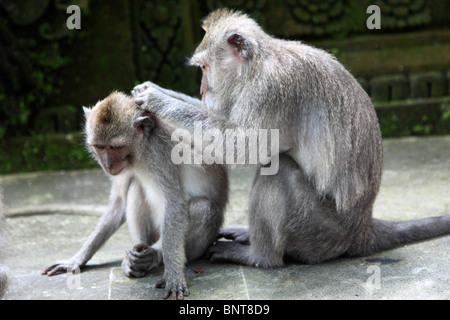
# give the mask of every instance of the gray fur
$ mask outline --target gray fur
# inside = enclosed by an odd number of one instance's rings
[[[280,170],[275,176],[257,177],[250,197],[249,214],[249,232],[245,229],[226,230],[222,233],[235,242],[219,242],[211,248],[212,260],[230,260],[245,264],[267,267],[280,266],[286,256],[310,263],[316,263],[345,255],[366,255],[406,243],[450,233],[450,216],[428,220],[409,224],[393,224],[372,219],[373,205],[380,186],[383,160],[381,135],[376,113],[369,97],[351,74],[330,54],[297,41],[280,40],[268,35],[251,19],[243,14],[221,9],[210,14],[204,21],[205,37],[190,60],[191,64],[201,67],[204,72],[202,83],[208,83],[207,90],[202,90],[207,109],[172,97],[175,95],[147,84],[148,90],[134,92],[141,107],[191,131],[195,121],[202,121],[204,130],[215,128],[224,133],[226,129],[245,128],[272,128],[280,130]],[[421,236],[414,236],[419,229]]]
[[[114,132],[114,138],[107,136],[102,140],[106,145],[112,141],[123,141],[131,153],[127,158],[128,164],[124,170],[112,178],[111,196],[109,205],[93,232],[78,253],[67,263],[56,263],[44,269],[42,273],[51,275],[58,272],[83,267],[107,239],[127,220],[131,236],[137,245],[126,256],[122,264],[125,273],[132,277],[141,277],[163,262],[165,267],[164,278],[156,286],[165,288],[164,298],[183,298],[188,292],[184,272],[185,262],[201,257],[216,238],[223,221],[223,217],[228,195],[228,184],[226,168],[218,165],[203,165],[195,166],[175,165],[171,160],[171,152],[174,144],[170,139],[172,128],[158,118],[146,119],[149,115],[138,109],[131,98],[119,93],[113,93],[108,99],[114,104],[123,101],[122,112],[118,113],[111,123],[106,125],[98,122],[100,112],[95,108],[91,110],[86,109],[86,139],[88,148],[97,159],[94,147],[105,132]],[[186,180],[186,176],[197,178],[199,184],[195,185],[196,181]],[[137,128],[141,126],[150,126],[142,129],[140,134]]]

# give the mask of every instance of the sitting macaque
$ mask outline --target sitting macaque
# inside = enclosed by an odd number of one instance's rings
[[[199,67],[202,72],[200,91],[203,100],[191,98],[148,82],[135,87],[132,92],[141,108],[195,134],[196,123],[201,123],[201,134],[212,129],[225,135],[226,131],[272,129],[279,131],[279,148],[272,154],[271,165],[275,160],[279,162],[277,174],[263,175],[267,164],[262,162],[250,194],[249,209],[249,226],[224,229],[219,235],[234,241],[217,241],[210,250],[212,261],[229,261],[259,267],[281,267],[287,259],[314,264],[344,256],[365,256],[413,242],[450,234],[450,215],[402,222],[383,221],[372,217],[374,203],[381,183],[383,160],[381,133],[376,113],[370,98],[354,77],[331,54],[298,41],[278,39],[266,33],[255,21],[245,14],[220,8],[208,15],[203,21],[204,37],[189,61],[191,65]],[[253,147],[249,138],[244,149]],[[248,164],[250,152],[244,152]]]
[[[142,277],[149,271],[163,262],[165,267],[163,279],[156,286],[165,288],[163,298],[181,299],[189,294],[184,273],[185,263],[202,256],[213,242],[217,239],[228,197],[228,181],[226,167],[219,165],[176,165],[171,160],[171,154],[174,143],[170,140],[174,128],[154,115],[141,110],[135,103],[133,98],[119,92],[115,92],[90,109],[84,108],[86,119],[85,131],[87,148],[112,180],[111,196],[109,204],[93,232],[78,253],[67,263],[55,263],[44,269],[41,273],[50,275],[83,267],[100,247],[126,220],[133,240],[137,243],[132,250],[128,252],[122,264],[124,271],[128,276]]]

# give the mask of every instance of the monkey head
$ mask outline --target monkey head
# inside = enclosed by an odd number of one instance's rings
[[[133,159],[140,156],[141,152],[139,146],[140,142],[149,137],[156,124],[154,115],[139,109],[135,103],[133,98],[120,92],[114,92],[106,98],[100,101],[91,109],[83,107],[86,119],[85,130],[87,148],[94,158],[101,165],[105,172],[113,176],[117,175],[133,163]]]
[[[203,22],[202,27],[206,32],[202,41],[189,61],[189,65],[200,67],[202,71],[202,78],[200,92],[203,103],[209,107],[213,107],[216,98],[215,93],[219,94],[227,91],[228,99],[233,98],[233,93],[236,92],[234,87],[240,84],[239,78],[249,76],[252,63],[259,54],[259,46],[258,41],[264,41],[261,37],[267,36],[255,21],[251,19],[246,15],[238,12],[234,12],[226,9],[221,9],[211,13]]]

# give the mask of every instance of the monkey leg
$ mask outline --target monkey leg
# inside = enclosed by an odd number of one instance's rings
[[[289,257],[295,260],[308,263],[317,263],[334,258],[344,253],[348,248],[349,231],[342,217],[337,214],[334,200],[327,197],[320,196],[294,160],[283,153],[280,157],[280,166],[277,174],[257,177],[250,195],[249,212],[249,245],[243,245],[241,241],[218,241],[210,249],[211,261],[230,261],[241,264],[270,268],[283,265],[283,259]],[[245,229],[230,230],[226,229],[220,233],[231,240],[245,235]]]
[[[186,240],[186,256],[188,261],[191,261],[200,257],[205,254],[208,248],[217,238],[218,233],[223,222],[223,212],[220,211],[217,205],[207,198],[198,197],[190,200],[189,207],[189,229]]]
[[[128,228],[132,239],[134,243],[142,243],[149,246],[156,242],[160,236],[159,227],[154,222],[159,218],[155,217],[151,207],[146,200],[146,198],[141,185],[137,181],[133,181],[130,186],[127,198],[126,216]]]
[[[50,276],[66,272],[70,270],[75,273],[85,266],[95,253],[124,222],[126,218],[125,212],[126,205],[124,199],[124,194],[126,194],[129,187],[129,177],[125,176],[118,176],[112,189],[110,202],[107,208],[100,218],[95,228],[80,250],[67,262],[55,262],[42,270],[41,274]]]
[[[224,229],[219,235],[234,241],[217,241],[210,249],[210,261],[217,262],[229,261],[241,264],[267,268],[283,266],[284,244],[284,235],[281,226],[285,220],[284,216],[287,214],[286,200],[284,202],[284,189],[279,186],[282,177],[276,176],[260,176],[256,178],[250,197],[249,210],[249,228],[241,227]]]
[[[160,234],[159,229],[155,224],[155,218],[152,211],[145,199],[142,187],[137,181],[133,181],[131,185],[128,193],[126,210],[128,227],[133,241],[138,244],[134,246],[132,250],[126,252],[126,255],[122,262],[122,267],[126,275],[130,277],[143,277],[151,270],[161,264],[162,260],[162,255],[160,245]]]
[[[320,195],[303,171],[292,158],[284,154],[280,154],[280,164],[279,171],[275,176],[258,176],[251,193],[249,211],[250,254],[252,260],[264,266],[277,266],[286,257],[303,263],[314,264],[335,258],[345,253],[351,243],[352,225],[347,221],[350,216],[350,212],[343,214],[337,212],[335,200],[330,196]]]
[[[274,242],[273,236],[271,236],[264,237],[264,235],[256,232],[254,236],[250,235],[250,244],[246,244],[238,241],[218,241],[209,248],[210,260],[213,262],[232,262],[240,264],[265,268],[270,268],[283,266],[283,247]],[[258,223],[253,229],[258,230],[260,225]],[[272,235],[277,231],[273,230]]]
[[[283,266],[283,262],[289,230],[286,229],[285,224],[293,209],[291,193],[300,188],[297,184],[299,179],[294,178],[299,169],[295,162],[288,155],[280,155],[279,172],[274,175],[260,175],[260,170],[257,170],[252,190],[250,195],[249,210],[249,227],[239,227],[229,228],[221,231],[220,236],[234,241],[217,241],[210,249],[210,258],[212,262],[229,261],[246,265],[267,268]]]

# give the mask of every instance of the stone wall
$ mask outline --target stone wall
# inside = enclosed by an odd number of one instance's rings
[[[82,119],[81,105],[91,105],[114,90],[129,91],[137,83],[149,79],[161,85],[193,95],[198,95],[200,72],[185,66],[186,59],[201,40],[203,33],[199,22],[210,11],[223,6],[244,11],[257,20],[269,33],[282,38],[299,39],[330,51],[356,76],[377,103],[426,98],[439,98],[449,95],[450,49],[450,2],[438,0],[285,0],[278,1],[260,0],[209,0],[205,1],[175,0],[157,1],[135,0],[80,0],[71,2],[79,5],[82,11],[81,30],[69,30],[65,27],[67,2],[62,0],[0,0],[0,9],[0,138],[45,133],[62,133],[80,130]],[[381,30],[367,30],[367,6],[377,4],[381,9]]]

